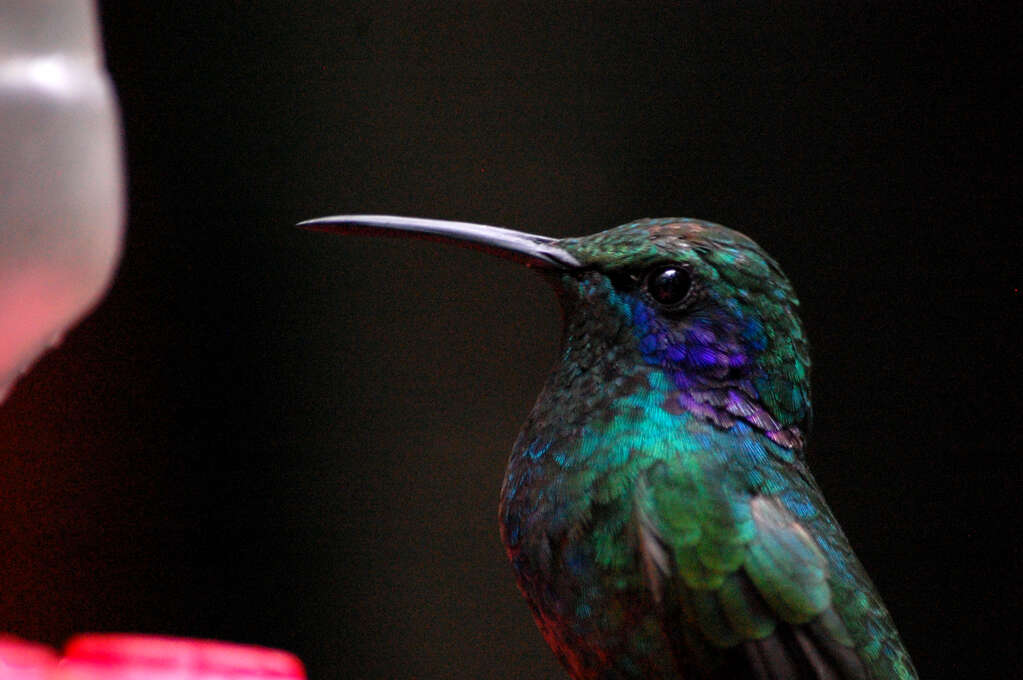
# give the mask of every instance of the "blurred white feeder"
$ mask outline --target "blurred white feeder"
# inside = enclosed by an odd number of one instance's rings
[[[124,190],[118,113],[113,90],[104,69],[95,8],[92,0],[1,0],[0,5],[0,402],[20,374],[101,298],[108,286],[120,254],[124,211]]]

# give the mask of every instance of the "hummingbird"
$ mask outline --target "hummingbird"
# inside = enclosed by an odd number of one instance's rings
[[[453,243],[517,261],[540,273],[554,286],[563,308],[564,327],[560,355],[512,449],[498,505],[500,532],[518,583],[541,633],[571,677],[578,680],[644,678],[795,680],[808,679],[912,679],[918,676],[888,612],[833,515],[806,463],[806,448],[811,419],[808,342],[797,313],[798,303],[793,287],[774,259],[745,234],[714,223],[690,218],[640,219],[593,235],[558,239],[472,223],[375,215],[343,215],[305,221],[298,226],[326,232],[409,237]]]

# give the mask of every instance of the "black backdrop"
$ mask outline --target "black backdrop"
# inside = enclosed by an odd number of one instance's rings
[[[152,2],[103,2],[108,60],[123,106],[131,201],[124,260],[107,300],[21,382],[0,413],[0,628],[54,644],[82,630],[131,630],[211,637],[285,647],[304,658],[313,677],[561,677],[513,584],[496,532],[496,500],[507,452],[556,354],[559,319],[554,299],[541,282],[510,264],[432,244],[336,238],[292,229],[298,219],[342,212],[379,212],[479,221],[560,236],[592,232],[641,216],[685,215],[714,220],[750,233],[780,261],[799,291],[813,351],[816,422],[809,454],[829,500],[887,601],[923,677],[989,677],[1018,659],[1018,526],[1019,380],[1019,245],[1008,204],[1019,177],[1006,169],[1019,124],[1006,102],[1017,88],[1018,30],[994,11],[893,9],[887,4],[834,9],[582,4],[450,3],[407,10],[402,2]]]

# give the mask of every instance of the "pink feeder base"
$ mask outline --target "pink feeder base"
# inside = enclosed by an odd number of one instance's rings
[[[303,666],[297,657],[287,652],[260,647],[213,641],[150,635],[124,634],[86,634],[71,638],[61,659],[48,647],[9,636],[0,636],[0,680],[306,680]]]

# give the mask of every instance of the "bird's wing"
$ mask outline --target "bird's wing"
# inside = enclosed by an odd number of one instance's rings
[[[686,677],[749,677],[761,680],[855,679],[870,677],[841,618],[835,613],[827,559],[808,531],[777,497],[730,485],[728,478],[662,463],[648,470],[636,486],[635,523],[638,545],[647,583],[661,611],[663,624],[678,663]]]

